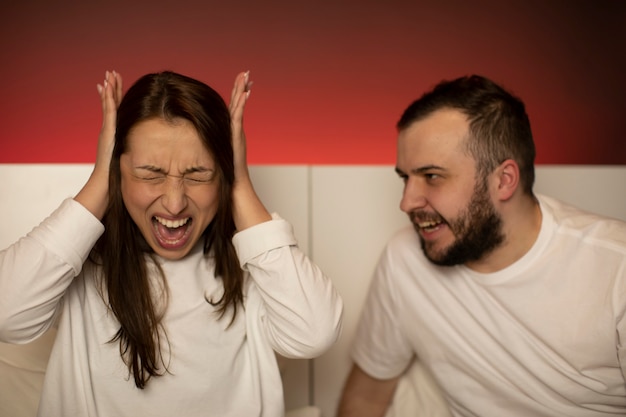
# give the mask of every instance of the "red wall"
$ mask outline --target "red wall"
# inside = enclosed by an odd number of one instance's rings
[[[539,164],[626,164],[626,2],[619,0],[583,1],[560,0],[464,1],[337,0],[309,1],[267,0],[208,1],[194,0],[121,1],[3,1],[0,7],[0,146],[0,163],[53,162],[93,162],[101,119],[96,87],[108,68],[121,72],[127,87],[142,74],[169,68],[203,80],[228,97],[233,76],[240,70],[251,70],[254,85],[246,116],[250,163],[260,164],[393,164],[395,159],[395,123],[405,106],[441,79],[472,73],[487,75],[507,87],[525,100],[535,133]]]

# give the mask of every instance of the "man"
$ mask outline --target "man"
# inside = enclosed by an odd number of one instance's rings
[[[353,350],[354,365],[346,383],[339,409],[339,416],[382,416],[386,411],[400,376],[415,357],[431,372],[440,387],[454,416],[601,416],[626,415],[626,223],[589,214],[533,192],[535,147],[524,103],[491,81],[477,75],[440,83],[408,107],[398,123],[397,172],[405,184],[400,208],[407,213],[413,225],[393,236],[380,259],[361,318]]]

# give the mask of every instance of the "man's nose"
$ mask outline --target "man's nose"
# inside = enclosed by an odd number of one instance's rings
[[[409,177],[406,179],[400,204],[400,209],[407,214],[415,210],[426,206],[426,199],[422,184],[420,183],[419,179]]]

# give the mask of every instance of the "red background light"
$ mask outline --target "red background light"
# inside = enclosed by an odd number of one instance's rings
[[[249,162],[255,164],[393,164],[395,160],[395,123],[406,106],[439,80],[471,73],[487,75],[525,100],[537,143],[538,164],[626,164],[625,116],[626,112],[626,1],[577,2],[563,1],[478,1],[449,0],[440,2],[400,1],[288,1],[284,0],[220,2],[184,0],[176,2],[156,1],[56,2],[27,0],[20,2],[4,2],[0,8],[0,121],[0,163],[93,163],[101,119],[96,84],[102,82],[106,68],[122,72],[126,88],[144,73],[170,69],[203,80],[227,97],[236,72],[250,69],[255,86],[246,110],[246,127],[249,143]]]

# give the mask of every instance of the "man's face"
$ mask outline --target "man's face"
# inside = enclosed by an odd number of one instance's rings
[[[469,124],[465,115],[456,109],[441,109],[401,131],[398,137],[397,171],[405,183],[401,205],[401,209],[408,214],[419,236],[425,256],[434,264],[450,266],[479,260],[503,242],[501,220],[492,202],[489,191],[489,182],[487,178],[476,179],[476,165],[474,159],[465,151],[464,142],[469,134]]]
[[[167,259],[179,259],[187,255],[198,241],[206,228],[213,219],[218,209],[219,180],[213,158],[203,145],[197,132],[189,121],[182,119],[167,122],[161,119],[152,119],[137,124],[128,134],[128,149],[120,158],[122,198],[129,214],[154,252]]]

